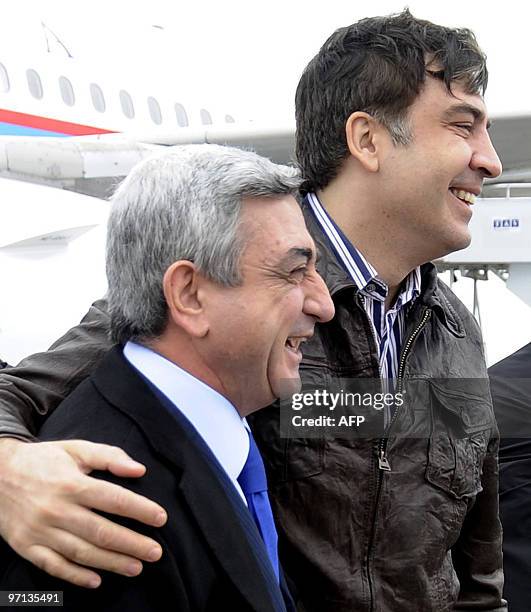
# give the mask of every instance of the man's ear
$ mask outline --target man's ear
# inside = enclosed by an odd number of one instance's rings
[[[352,156],[361,163],[364,168],[370,172],[376,172],[379,170],[382,140],[382,130],[386,129],[370,115],[367,113],[358,111],[351,114],[348,118],[345,127],[347,145]]]
[[[163,290],[171,320],[188,334],[195,337],[204,337],[208,331],[208,324],[201,298],[201,286],[203,278],[193,263],[186,260],[180,260],[173,263],[166,271],[163,278]]]

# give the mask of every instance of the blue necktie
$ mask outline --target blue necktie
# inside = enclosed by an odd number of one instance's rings
[[[251,432],[249,430],[250,450],[245,465],[237,480],[241,487],[247,501],[248,508],[258,528],[277,578],[279,580],[278,541],[278,536],[275,526],[267,490],[267,482],[264,465],[259,451]]]

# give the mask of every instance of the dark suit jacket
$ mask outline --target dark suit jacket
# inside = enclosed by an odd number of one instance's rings
[[[266,612],[291,610],[293,605],[286,591],[279,588],[257,529],[247,509],[225,473],[196,431],[176,409],[128,364],[119,348],[114,347],[96,372],[80,386],[48,419],[41,432],[41,438],[46,440],[79,438],[116,445],[147,466],[147,474],[139,479],[123,479],[101,472],[97,476],[120,484],[159,503],[168,510],[168,523],[160,529],[147,527],[126,519],[118,519],[122,524],[143,532],[161,543],[164,553],[158,563],[145,563],[143,573],[134,579],[103,572],[103,585],[95,590],[78,588],[50,577],[7,549],[1,551],[3,568],[0,589],[39,590],[63,590],[66,610],[157,611],[205,611],[218,610]]]
[[[500,485],[499,489],[500,515],[503,526],[503,558],[505,578],[504,591],[511,612],[528,612],[531,608],[531,343],[489,368],[493,404],[501,436],[499,453],[500,471]]]

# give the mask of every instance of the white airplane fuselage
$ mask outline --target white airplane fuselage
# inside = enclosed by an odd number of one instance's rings
[[[124,75],[107,76],[101,68],[92,68],[71,58],[59,57],[55,54],[45,54],[35,59],[17,55],[0,47],[0,136],[51,136],[56,137],[100,134],[112,132],[148,132],[155,129],[171,132],[179,128],[200,128],[206,125],[221,125],[233,123],[235,118],[211,105],[202,105],[190,89],[185,93],[176,78],[174,83],[157,82],[156,76],[139,73],[134,80]]]

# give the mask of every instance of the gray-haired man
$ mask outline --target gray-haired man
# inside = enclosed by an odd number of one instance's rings
[[[310,339],[316,322],[328,321],[334,314],[327,288],[315,268],[315,248],[294,195],[299,183],[295,169],[276,165],[252,153],[211,145],[181,147],[137,165],[113,196],[107,239],[108,300],[111,336],[117,346],[107,354],[99,368],[50,416],[39,434],[43,440],[78,439],[117,445],[148,467],[143,479],[130,481],[103,473],[99,476],[157,501],[170,515],[164,527],[144,530],[164,549],[161,560],[133,579],[110,573],[100,589],[88,590],[59,581],[8,550],[3,551],[0,587],[5,590],[57,590],[63,592],[66,610],[249,610],[262,611],[294,609],[278,563],[277,538],[267,494],[263,464],[244,417],[299,386],[300,342]],[[60,540],[66,552],[80,543],[77,537],[64,534]],[[123,520],[124,531],[131,524]]]

